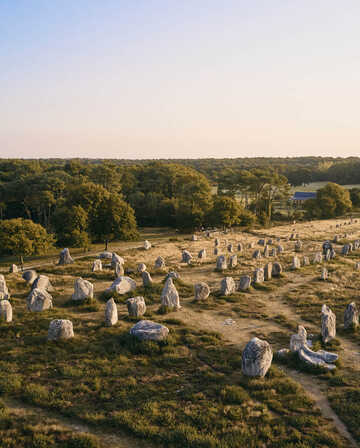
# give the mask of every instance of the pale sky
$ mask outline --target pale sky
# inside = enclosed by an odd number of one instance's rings
[[[360,0],[42,0],[0,0],[0,157],[176,158],[326,155],[343,157],[360,154]]]

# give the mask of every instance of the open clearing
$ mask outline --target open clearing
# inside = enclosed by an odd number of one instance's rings
[[[180,447],[339,447],[358,446],[360,439],[360,337],[357,331],[351,332],[343,330],[343,313],[347,304],[353,301],[360,306],[360,273],[353,268],[360,257],[360,250],[344,257],[340,254],[342,243],[360,238],[360,222],[335,228],[345,220],[327,220],[257,230],[253,232],[216,233],[209,238],[199,234],[198,241],[191,241],[190,235],[174,235],[160,230],[142,235],[153,244],[149,251],[143,250],[142,243],[114,243],[108,248],[125,258],[125,267],[133,272],[130,276],[137,282],[138,288],[122,297],[116,297],[120,321],[115,327],[104,327],[105,300],[103,293],[114,280],[112,269],[91,273],[91,265],[101,247],[83,256],[78,253],[74,265],[56,266],[54,255],[26,264],[35,268],[39,274],[48,275],[54,288],[53,295],[54,309],[31,314],[26,308],[26,298],[30,289],[18,274],[8,274],[8,265],[1,264],[11,295],[14,316],[13,323],[1,323],[2,356],[0,362],[0,396],[3,411],[0,417],[0,436],[4,447],[27,446],[82,447],[111,446],[120,448],[161,446]],[[264,379],[248,379],[241,372],[241,351],[254,335],[270,342],[274,353],[281,348],[288,348],[290,337],[301,323],[312,335],[316,350],[323,346],[319,338],[321,307],[325,302],[337,316],[337,337],[325,349],[339,353],[340,360],[333,373],[307,367],[294,358],[281,360],[275,356],[270,370]],[[166,343],[137,342],[127,334],[138,319],[128,317],[125,299],[139,295],[144,296],[147,304],[146,318],[166,325],[171,332]],[[218,294],[221,279],[225,276],[239,277],[276,260],[285,268],[283,275],[249,290],[224,297]],[[298,234],[304,246],[299,256],[307,255],[312,259],[325,240],[340,235],[336,259],[294,271],[289,270],[296,242],[285,240],[292,233]],[[159,315],[160,295],[165,274],[175,269],[182,276],[175,284],[180,294],[181,310]],[[75,339],[50,343],[46,340],[49,323],[54,318],[70,319],[74,324]],[[69,302],[76,279],[80,276],[94,284],[96,301],[79,306]],[[227,244],[232,242],[240,264],[221,273],[215,271],[214,237],[220,238],[219,254],[227,254]],[[259,238],[272,238],[274,247],[279,236],[285,251],[275,257],[251,259]],[[211,287],[211,295],[205,303],[194,303],[193,284],[204,281]],[[144,288],[136,267],[139,262],[145,263],[154,281],[153,287]],[[182,249],[188,249],[194,257],[191,267],[180,262]],[[166,270],[154,269],[154,261],[160,255],[166,260]],[[319,281],[321,266],[326,266],[329,272],[328,281]],[[205,247],[207,254],[206,260],[197,260],[197,253]],[[245,248],[240,254],[236,250],[239,241]],[[85,433],[94,437],[76,440]],[[250,242],[255,242],[255,248],[247,248]]]

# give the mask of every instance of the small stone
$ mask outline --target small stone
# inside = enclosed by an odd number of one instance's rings
[[[303,259],[303,265],[306,266],[310,265],[310,261],[308,256],[304,256]]]
[[[159,256],[155,261],[155,268],[160,269],[162,269],[166,267],[165,261],[163,257],[161,256]]]
[[[146,272],[146,265],[143,263],[139,263],[141,264],[138,264],[137,268],[137,272],[140,273],[144,272],[145,270]]]
[[[321,252],[316,252],[314,256],[313,263],[314,264],[318,264],[322,262],[322,257],[323,259]]]
[[[192,236],[192,241],[197,241],[198,238],[197,237],[194,233]]]
[[[7,286],[6,281],[3,275],[2,275],[0,279],[0,300],[6,300],[10,298],[10,294]]]
[[[116,304],[113,298],[111,298],[106,302],[105,315],[105,325],[109,327],[115,325],[118,321],[118,312]]]
[[[260,239],[259,241],[258,239],[258,245],[265,246],[265,240],[264,239]]]
[[[200,283],[195,284],[194,288],[195,292],[195,300],[198,301],[206,300],[209,296],[210,294],[210,290],[209,286],[205,283],[204,282],[200,282]]]
[[[219,246],[220,245],[220,241],[219,238],[215,238],[215,246]]]
[[[44,290],[52,292],[54,289],[51,284],[49,277],[48,277],[44,275],[39,275],[35,280],[31,286],[32,289],[36,289],[35,288]]]
[[[180,274],[175,271],[170,271],[167,275],[165,279],[166,281],[169,278],[175,279],[179,279],[180,278]]]
[[[272,363],[273,353],[271,348],[267,341],[262,340],[254,336],[247,344],[242,354],[242,371],[244,375],[254,377],[264,377],[269,369]]]
[[[351,302],[351,303],[347,305],[344,315],[344,328],[347,329],[351,328],[356,329],[359,325],[359,313],[356,305],[355,302]]]
[[[291,336],[290,343],[290,349],[292,352],[296,352],[301,348],[307,343],[307,334],[306,329],[302,326],[298,325],[298,333]]]
[[[97,259],[93,262],[92,267],[92,272],[101,271],[102,271],[102,263],[100,259]]]
[[[232,253],[233,251],[233,243],[232,245],[231,243],[227,245],[227,248],[228,252]]]
[[[269,255],[269,247],[267,244],[264,248],[263,255],[266,259]]]
[[[117,262],[115,265],[115,270],[114,268],[115,274],[116,277],[124,276],[124,268],[123,264]]]
[[[0,300],[0,321],[4,321],[8,323],[13,321],[12,320],[13,315],[11,303],[7,300]]]
[[[150,242],[147,240],[146,241],[145,239],[144,244],[143,246],[145,250],[149,250],[152,246]]]
[[[101,253],[100,252],[99,258],[102,259],[112,259],[113,254],[111,252],[105,251]]]
[[[321,275],[320,279],[325,281],[326,280],[328,279],[328,271],[324,266],[321,271]]]
[[[237,266],[238,262],[237,255],[235,254],[233,255],[229,258],[229,268],[235,268]]]
[[[62,339],[67,339],[72,338],[74,337],[73,326],[72,322],[70,320],[60,319],[56,319],[51,321],[49,326],[48,333],[48,339],[49,341]]]
[[[213,253],[215,254],[213,255],[218,255],[219,251],[218,247],[215,247]]]
[[[112,257],[111,266],[114,270],[117,264],[123,265],[125,264],[125,260],[122,257],[115,253],[112,253]]]
[[[295,244],[295,252],[301,252],[302,250],[302,243],[299,239]]]
[[[143,284],[144,287],[148,287],[152,285],[153,282],[151,276],[149,272],[145,271],[141,273]]]
[[[134,325],[130,330],[130,334],[136,337],[141,340],[149,340],[160,341],[166,339],[169,333],[168,328],[160,324],[151,321],[145,320],[141,320]]]
[[[145,302],[144,297],[138,296],[133,298],[129,298],[126,302],[129,314],[129,316],[136,317],[140,317],[144,315],[146,311],[146,306]]]
[[[243,246],[240,242],[239,244],[238,242],[237,249],[238,252],[242,252],[243,250]]]
[[[207,256],[205,248],[204,248],[200,250],[198,254],[198,258],[201,259],[206,259],[206,254]]]

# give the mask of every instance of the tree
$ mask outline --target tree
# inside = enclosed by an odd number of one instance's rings
[[[352,202],[353,207],[359,208],[360,206],[360,189],[358,188],[353,188],[349,190],[351,202]]]
[[[308,217],[319,218],[331,218],[343,215],[352,209],[352,205],[349,191],[337,184],[333,183],[328,183],[327,185],[317,191],[316,199],[310,199],[306,201],[304,206]]]
[[[218,195],[214,197],[213,206],[210,212],[209,216],[209,220],[213,225],[218,226],[223,226],[228,228],[239,223],[239,219],[241,214],[243,210],[236,200],[232,197],[222,195]]]
[[[90,241],[88,233],[88,215],[84,209],[79,205],[74,205],[72,206],[63,206],[58,208],[55,213],[52,221],[56,232],[58,245],[63,246],[77,247],[88,248]]]
[[[32,221],[21,218],[6,220],[0,221],[0,255],[15,255],[20,256],[40,255],[45,253],[53,246],[54,240],[53,236],[47,233],[47,231],[39,224],[37,224]]]

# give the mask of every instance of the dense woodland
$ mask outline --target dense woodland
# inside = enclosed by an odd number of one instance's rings
[[[266,226],[274,219],[282,219],[273,206],[277,202],[290,203],[290,185],[299,185],[315,181],[328,181],[345,184],[360,184],[360,158],[337,159],[309,157],[284,159],[272,158],[161,160],[157,161],[103,160],[74,159],[24,160],[0,159],[0,232],[1,254],[12,253],[30,254],[42,250],[55,242],[58,246],[88,247],[91,242],[102,242],[108,240],[129,240],[138,238],[137,226],[168,226],[181,230],[187,230],[210,226],[227,227],[236,225],[250,226],[256,222]],[[318,218],[336,216],[348,212],[353,204],[359,206],[360,194],[358,189],[351,190],[351,203],[349,193],[337,185],[320,194],[321,200],[311,200],[306,208],[306,216]],[[34,247],[27,242],[28,235],[43,235]],[[287,219],[301,218],[298,211],[289,207]],[[17,237],[12,241],[9,237],[12,228]]]

